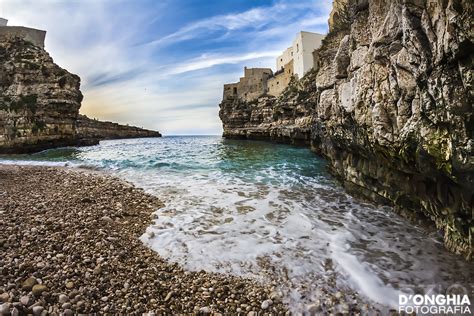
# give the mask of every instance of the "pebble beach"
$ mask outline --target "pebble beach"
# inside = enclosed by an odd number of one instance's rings
[[[159,200],[128,183],[103,173],[87,170],[50,167],[2,165],[0,169],[0,245],[1,249],[0,264],[0,314],[7,315],[65,315],[99,313],[122,314],[170,314],[183,313],[206,314],[284,314],[288,312],[274,288],[249,279],[199,271],[192,272],[183,270],[180,266],[168,262],[144,245],[139,238],[156,217],[154,212],[164,205]]]

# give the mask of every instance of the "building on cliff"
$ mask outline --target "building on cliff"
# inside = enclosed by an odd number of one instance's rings
[[[46,31],[20,26],[7,26],[8,20],[0,17],[0,41],[5,41],[9,37],[19,37],[24,40],[31,43],[36,46],[44,48],[44,44],[46,33]]]
[[[267,82],[269,78],[273,75],[273,71],[269,68],[250,68],[244,67],[244,77],[240,78],[239,82],[235,83],[225,84],[224,87],[224,93],[223,98],[225,99],[238,98],[248,102],[253,100],[266,93],[267,91]]]
[[[239,82],[224,85],[224,99],[237,98],[248,102],[266,94],[274,96],[279,96],[288,85],[293,77],[300,79],[314,66],[313,52],[321,46],[324,35],[316,33],[301,31],[296,36],[291,46],[286,49],[276,60],[276,66],[277,70],[274,74],[270,68],[244,68],[244,77],[240,78]]]
[[[299,80],[310,70],[314,67],[313,52],[321,46],[324,35],[316,33],[302,31],[298,33],[293,41],[292,46],[285,50],[282,55],[278,56],[277,61],[277,71],[285,68],[286,64],[293,61],[293,73]]]

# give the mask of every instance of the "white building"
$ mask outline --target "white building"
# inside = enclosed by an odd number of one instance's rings
[[[277,67],[276,71],[279,71],[285,67],[293,58],[293,47],[291,46],[292,47],[288,47],[281,55],[277,57],[276,62]]]
[[[282,69],[289,62],[293,59],[293,70],[298,79],[301,79],[309,70],[313,68],[313,51],[319,48],[324,37],[324,35],[316,33],[302,31],[298,33],[293,41],[292,46],[286,49],[277,59],[277,71]]]
[[[8,20],[0,17],[0,26],[7,26],[7,24]]]

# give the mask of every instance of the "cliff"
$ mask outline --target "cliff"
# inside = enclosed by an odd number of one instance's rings
[[[161,137],[162,135],[158,132],[140,128],[134,126],[122,125],[116,123],[91,119],[83,115],[79,115],[77,122],[77,136],[83,144],[94,143],[98,139],[110,139],[131,138],[154,137]]]
[[[312,118],[315,93],[316,87],[314,81],[310,75],[305,77],[300,81],[293,78],[290,82],[288,87],[278,98],[268,95],[261,97],[250,102],[247,102],[237,97],[228,96],[221,102],[219,115],[222,122],[224,131],[223,136],[229,138],[269,139],[278,142],[309,145],[311,140]]]
[[[393,205],[396,211],[410,218],[433,222],[443,232],[446,248],[469,258],[472,254],[474,177],[472,104],[474,35],[472,18],[474,10],[472,1],[410,0],[386,1],[374,0],[339,1],[331,17],[330,33],[326,37],[321,48],[315,54],[315,70],[306,75],[302,83],[290,85],[283,95],[278,98],[264,97],[250,103],[232,99],[223,100],[220,111],[225,137],[263,138],[289,142],[307,142],[314,151],[328,159],[331,171],[349,191],[380,203]]]
[[[49,54],[41,48],[16,36],[9,37],[5,34],[0,43],[0,153],[29,152],[36,151],[52,147],[71,145],[75,144],[75,124],[83,96],[79,89],[80,83],[80,78],[55,64]]]
[[[42,47],[34,45],[27,37],[23,38],[16,31],[11,33],[4,31],[0,37],[0,154],[11,153],[25,153],[38,151],[54,147],[97,144],[100,139],[140,137],[160,137],[160,133],[112,123],[90,120],[78,115],[83,96],[80,90],[80,78],[55,64],[50,56]]]

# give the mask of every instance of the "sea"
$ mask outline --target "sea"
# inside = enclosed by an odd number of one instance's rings
[[[400,293],[410,294],[444,293],[451,289],[471,291],[474,273],[473,265],[444,249],[441,232],[414,224],[399,216],[390,207],[376,205],[350,196],[335,178],[328,173],[326,161],[305,148],[259,141],[230,140],[217,136],[167,136],[169,137],[102,141],[97,146],[57,148],[29,155],[0,156],[0,164],[63,166],[78,168],[99,169],[130,182],[162,200],[166,207],[156,210],[158,217],[143,233],[142,241],[169,261],[176,262],[190,270],[202,270],[254,278],[273,285],[293,312],[302,312],[315,302],[325,307],[332,296],[345,297],[346,301],[374,306],[381,311],[392,309],[397,310]],[[343,311],[347,306],[336,307]]]

